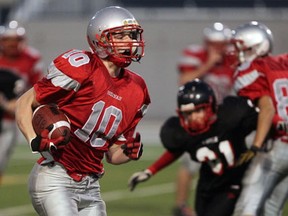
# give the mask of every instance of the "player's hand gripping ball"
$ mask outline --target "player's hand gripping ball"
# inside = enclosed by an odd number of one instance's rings
[[[45,105],[42,105],[36,108],[37,109],[33,112],[32,123],[34,130],[38,136],[34,140],[34,144],[36,140],[39,144],[39,149],[34,149],[37,151],[50,150],[51,145],[57,148],[58,144],[62,146],[68,143],[70,139],[70,121],[66,115],[54,104],[49,104]],[[47,146],[43,144],[46,142]],[[32,150],[33,150],[33,146],[31,146]]]

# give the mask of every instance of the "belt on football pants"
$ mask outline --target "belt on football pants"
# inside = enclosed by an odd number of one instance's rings
[[[68,175],[73,178],[74,181],[79,182],[86,176],[89,176],[97,180],[101,178],[105,174],[103,173],[104,174],[88,173],[79,173],[75,172],[67,171],[64,166],[60,163],[58,162],[52,161],[44,165],[51,167],[56,166],[54,165],[58,165],[60,166],[64,169],[65,169]]]

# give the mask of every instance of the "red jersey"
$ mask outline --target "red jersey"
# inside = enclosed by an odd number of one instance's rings
[[[20,56],[12,60],[6,58],[0,54],[0,67],[2,68],[6,68],[14,70],[19,76],[20,76],[31,86],[37,82],[43,75],[43,63],[40,56],[39,52],[34,49],[30,47],[26,47],[20,54]]]
[[[220,63],[214,66],[211,70],[207,72],[203,78],[203,80],[211,86],[215,93],[217,100],[218,104],[220,104],[225,96],[231,94],[231,90],[233,86],[233,75],[234,71],[232,67],[227,64],[229,58],[225,59]],[[208,51],[202,47],[198,45],[189,45],[183,52],[182,62],[180,62],[180,67],[188,67],[192,70],[196,69],[205,63],[208,59]]]
[[[64,165],[70,175],[102,174],[104,171],[102,161],[104,155],[112,144],[125,141],[125,138],[132,136],[136,126],[145,114],[147,108],[150,103],[150,99],[146,84],[140,76],[126,69],[122,69],[120,76],[116,78],[111,77],[101,60],[94,54],[87,51],[75,50],[71,50],[56,58],[49,67],[48,75],[34,85],[37,101],[42,104],[52,103],[56,103],[59,107],[69,118],[71,122],[71,140],[63,149],[59,150],[53,156],[54,160]]]
[[[250,63],[245,63],[239,67],[238,71],[236,71],[234,87],[238,95],[242,96],[247,97],[253,100],[256,100],[262,96],[267,95],[271,97],[273,101],[276,111],[276,115],[274,119],[279,120],[283,120],[288,121],[288,54],[283,54],[276,56],[269,56],[261,59],[257,59]]]

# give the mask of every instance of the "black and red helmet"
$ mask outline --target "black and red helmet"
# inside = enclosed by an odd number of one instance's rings
[[[199,79],[195,79],[191,81],[180,87],[178,92],[177,99],[178,109],[177,111],[180,118],[181,124],[189,133],[193,134],[197,134],[202,133],[208,130],[210,126],[216,119],[217,104],[215,95],[212,89],[208,84],[203,81]],[[195,110],[200,108],[204,108],[206,112],[205,121],[205,126],[200,126],[196,124],[190,124],[183,114],[190,111]]]

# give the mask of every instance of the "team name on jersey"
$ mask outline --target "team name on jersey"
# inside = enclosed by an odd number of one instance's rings
[[[121,101],[122,99],[122,97],[118,95],[117,95],[114,93],[108,90],[107,92],[107,96],[108,95],[117,100]]]
[[[216,137],[211,137],[207,139],[206,139],[203,141],[202,142],[203,145],[213,144],[214,143],[218,143],[219,141],[218,136],[214,136]]]

